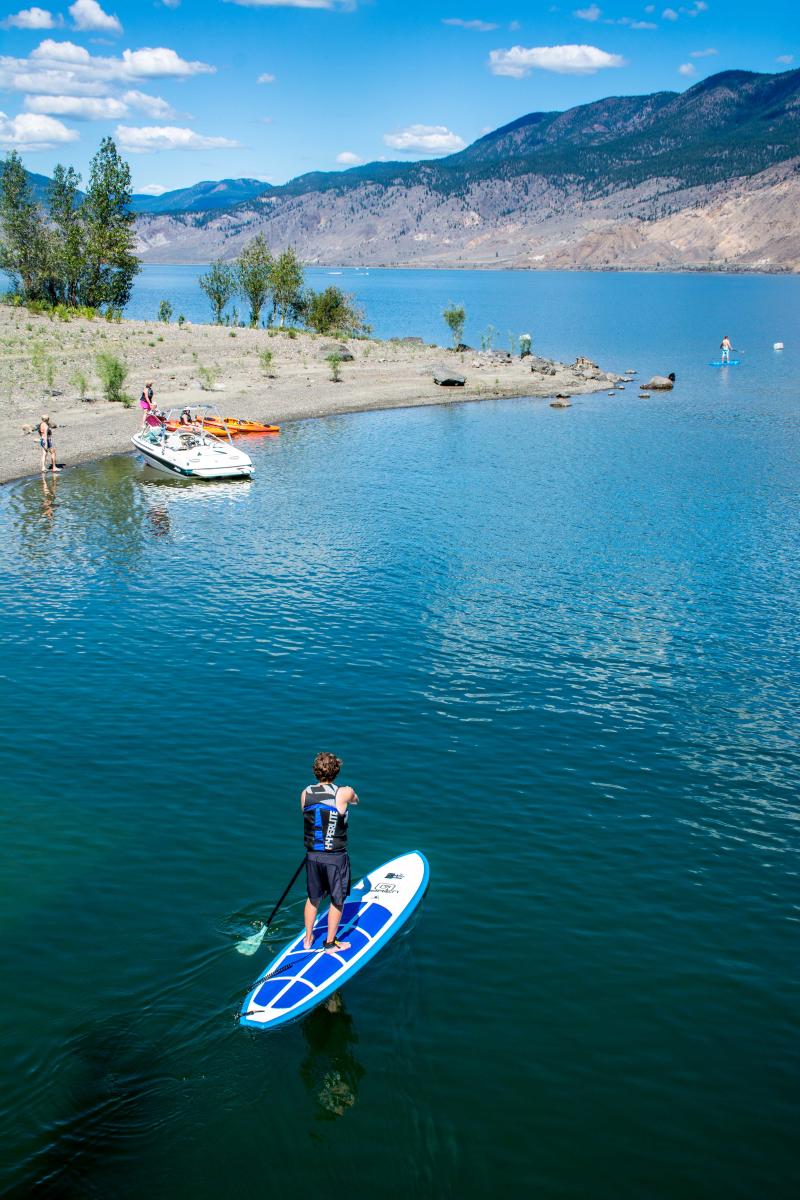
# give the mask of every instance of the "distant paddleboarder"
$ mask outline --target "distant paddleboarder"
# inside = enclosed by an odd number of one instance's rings
[[[733,349],[732,344],[728,335],[725,335],[720,345],[721,355],[721,361],[724,363],[729,363],[730,359],[730,355]]]
[[[334,782],[341,768],[341,760],[331,753],[320,753],[315,758],[312,769],[317,782],[302,790],[301,800],[304,822],[304,837],[306,849],[307,899],[304,916],[305,930],[304,947],[310,950],[313,944],[313,928],[319,905],[325,894],[330,896],[327,937],[323,947],[328,952],[349,949],[349,943],[338,941],[336,937],[345,901],[350,889],[350,864],[347,846],[349,805],[359,803],[355,790],[348,786],[339,786]]]

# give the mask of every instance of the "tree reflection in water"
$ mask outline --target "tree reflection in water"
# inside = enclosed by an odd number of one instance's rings
[[[340,993],[336,992],[320,1007],[312,1012],[303,1022],[302,1031],[307,1044],[307,1053],[300,1067],[300,1076],[309,1094],[319,1106],[318,1120],[335,1120],[343,1116],[357,1102],[359,1085],[365,1071],[356,1058],[352,1048],[358,1041],[352,1017],[347,1013]]]

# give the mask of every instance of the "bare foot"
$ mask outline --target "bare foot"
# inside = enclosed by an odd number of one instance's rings
[[[310,950],[313,946],[313,934],[311,935],[306,934],[304,937],[303,946],[305,950]]]

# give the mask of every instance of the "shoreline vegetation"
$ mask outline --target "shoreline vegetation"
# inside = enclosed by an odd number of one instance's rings
[[[45,411],[52,417],[58,461],[68,466],[134,450],[129,439],[142,422],[141,409],[105,399],[95,365],[97,355],[112,355],[127,367],[126,388],[138,397],[146,380],[152,380],[160,409],[213,402],[223,413],[279,424],[362,411],[511,397],[550,398],[559,391],[575,395],[609,389],[621,378],[579,359],[572,367],[532,355],[521,358],[499,349],[447,349],[413,338],[385,341],[363,336],[346,338],[288,328],[253,328],[93,318],[32,313],[22,305],[0,305],[0,394],[5,419],[0,427],[0,484],[38,472],[40,454],[36,426]],[[433,375],[455,373],[465,377],[464,386],[438,386]]]
[[[502,397],[546,397],[566,392],[559,406],[566,406],[570,395],[612,387],[621,379],[580,358],[571,366],[536,357],[529,333],[512,336],[508,351],[494,348],[495,331],[489,327],[478,352],[462,343],[467,312],[451,302],[441,315],[453,341],[450,351],[413,337],[387,341],[375,340],[353,298],[332,285],[319,292],[306,286],[303,267],[291,246],[275,256],[260,233],[248,242],[234,261],[215,260],[197,280],[214,316],[214,325],[190,324],[165,296],[152,321],[122,319],[140,263],[135,254],[130,171],[111,138],[104,138],[93,160],[87,193],[80,192],[81,177],[70,167],[56,166],[44,207],[37,202],[18,154],[8,154],[0,181],[0,265],[15,283],[0,309],[0,396],[4,419],[0,431],[0,483],[34,473],[40,458],[38,428],[44,413],[50,415],[57,458],[65,466],[131,450],[130,438],[143,421],[136,399],[151,381],[160,411],[215,401],[222,414],[273,424],[367,410]],[[236,301],[242,302],[247,323],[241,319]]]

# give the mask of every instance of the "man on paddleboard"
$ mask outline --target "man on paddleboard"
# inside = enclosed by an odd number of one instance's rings
[[[730,360],[730,354],[733,349],[731,341],[728,335],[725,334],[720,345],[721,355],[721,359],[723,363],[728,363]]]
[[[317,782],[304,789],[301,795],[301,808],[303,812],[308,897],[305,908],[305,949],[311,949],[313,942],[313,928],[319,905],[325,894],[330,896],[327,937],[323,947],[327,952],[348,949],[349,943],[338,941],[336,937],[345,900],[350,890],[350,863],[347,848],[348,806],[359,802],[352,787],[335,785],[342,763],[334,754],[320,753],[315,758],[312,769]]]

